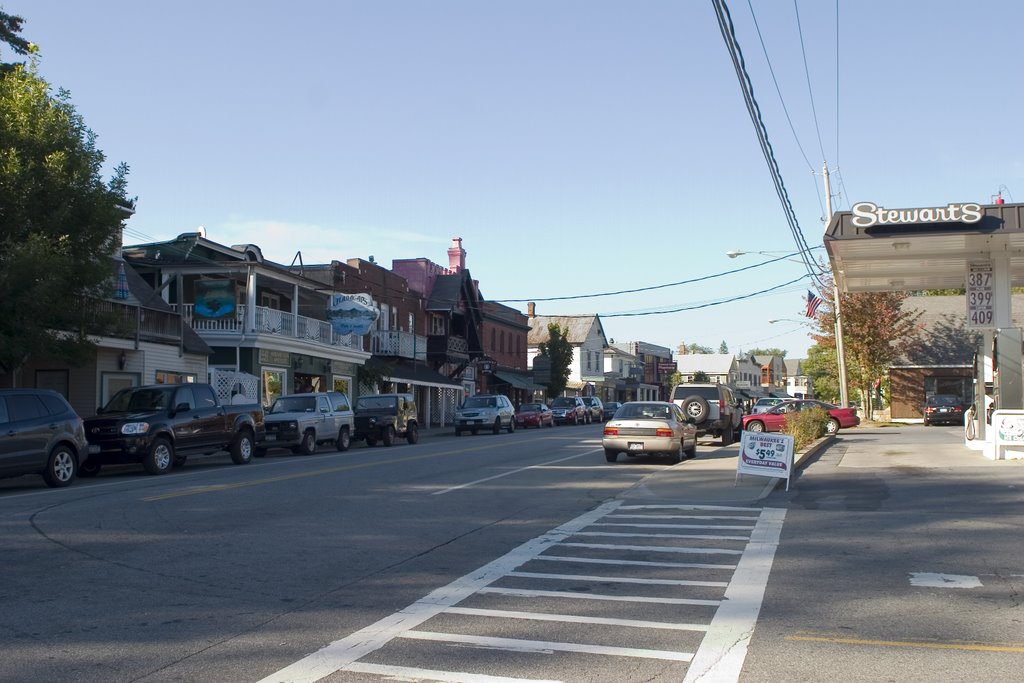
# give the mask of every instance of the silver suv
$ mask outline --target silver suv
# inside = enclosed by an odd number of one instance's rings
[[[462,432],[467,430],[475,434],[481,429],[491,429],[496,435],[505,427],[510,434],[515,431],[515,409],[507,397],[503,395],[474,395],[466,398],[463,403],[456,411],[454,420],[456,436],[461,436]]]
[[[692,420],[696,426],[698,436],[709,434],[721,439],[723,445],[730,445],[738,436],[742,427],[742,411],[738,400],[730,387],[722,384],[706,383],[677,384],[672,395],[672,402],[679,406],[688,419]]]
[[[266,440],[256,448],[256,456],[264,456],[268,448],[275,447],[290,448],[294,453],[309,454],[315,453],[319,444],[332,442],[338,451],[348,451],[354,427],[354,415],[346,394],[332,391],[286,395],[277,398],[265,416]]]

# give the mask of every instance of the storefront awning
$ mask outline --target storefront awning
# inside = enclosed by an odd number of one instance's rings
[[[398,362],[384,363],[375,358],[370,358],[365,365],[372,367],[381,368],[386,371],[387,381],[448,389],[463,389],[460,381],[449,378],[424,365],[418,364],[410,364],[402,361]]]
[[[516,388],[531,391],[543,391],[544,387],[536,384],[532,382],[525,377],[514,373],[497,371],[493,373],[496,378]]]

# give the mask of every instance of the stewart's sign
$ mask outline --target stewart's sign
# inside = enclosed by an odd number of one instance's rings
[[[928,223],[978,223],[983,216],[982,205],[975,203],[951,203],[944,207],[887,209],[870,202],[858,202],[851,207],[853,226],[860,228],[869,228],[877,226],[891,226]]]

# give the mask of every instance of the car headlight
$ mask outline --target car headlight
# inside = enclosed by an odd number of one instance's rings
[[[287,430],[293,431],[298,429],[298,425],[297,421],[288,421],[285,425]]]
[[[151,424],[144,422],[134,422],[122,425],[121,429],[121,433],[127,435],[138,435],[148,433]]]

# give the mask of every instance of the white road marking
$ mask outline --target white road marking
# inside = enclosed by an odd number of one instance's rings
[[[440,671],[408,667],[363,663],[357,662],[346,666],[343,670],[348,672],[372,674],[391,677],[397,680],[420,681],[437,681],[443,683],[564,683],[560,680],[538,679],[528,679],[453,672]]]
[[[346,637],[332,643],[285,668],[264,678],[260,683],[312,683],[341,669],[383,646],[401,633],[415,627],[451,607],[517,568],[545,550],[599,519],[618,506],[621,501],[614,501],[604,504],[551,531],[521,545],[500,558],[434,591],[410,606]]]
[[[579,536],[623,537],[628,538],[667,538],[690,539],[725,540],[740,541],[747,541],[749,536],[717,535],[689,534],[653,534],[631,533],[601,532],[579,532]]]
[[[554,555],[541,555],[532,559],[535,560],[574,563],[582,563],[635,566],[674,568],[719,569],[728,570],[734,569],[736,565],[726,565],[695,563],[656,562],[650,561],[604,559]]]
[[[753,530],[755,525],[706,525],[684,524],[661,524],[657,523],[653,524],[629,523],[605,522],[600,522],[592,525],[598,527],[623,527],[638,528],[661,529],[705,529],[728,530]]]
[[[521,577],[545,579],[619,583],[634,583],[646,585],[691,586],[722,587],[728,586],[727,582],[680,580],[622,577],[558,574],[514,571],[507,576],[511,578]]]
[[[759,613],[775,553],[779,543],[785,510],[767,508],[762,511],[749,543],[725,592],[721,607],[716,611],[709,630],[698,649],[684,679],[684,683],[738,681],[747,650]]]
[[[633,550],[651,552],[690,554],[716,554],[743,555],[743,550],[678,547],[637,545],[596,544],[586,543],[566,543],[559,544],[560,547],[568,547],[615,550]],[[734,568],[734,565],[718,565],[714,568]]]
[[[927,587],[952,588],[973,588],[982,587],[982,583],[979,578],[975,576],[920,572],[915,572],[910,574],[910,582],[912,586]]]
[[[474,608],[452,607],[445,612],[475,616],[570,623],[593,624],[668,630],[705,631],[709,628],[707,624],[694,624],[648,621],[560,614]]]
[[[522,467],[499,474],[433,492],[431,495],[441,495],[477,485],[483,483],[515,474],[532,469],[538,469],[549,466],[553,464],[597,453],[599,451],[591,450],[586,452],[538,464]]]
[[[666,520],[671,519],[696,519],[703,520],[718,519],[739,520],[756,521],[758,515],[659,515],[637,514],[611,514],[606,517],[608,519],[642,519],[655,520],[662,519]]]
[[[722,602],[718,600],[707,600],[636,596],[620,596],[592,593],[581,593],[565,591],[532,590],[495,587],[481,588],[478,592],[482,594],[496,594],[521,597],[547,597],[563,599],[575,599],[665,604],[707,606],[718,606]]]
[[[689,662],[692,657],[691,653],[635,648],[629,648],[546,641],[525,640],[493,637],[475,636],[415,631],[406,631],[398,637],[441,642],[462,643],[478,646],[519,652],[532,653],[572,652]]]

